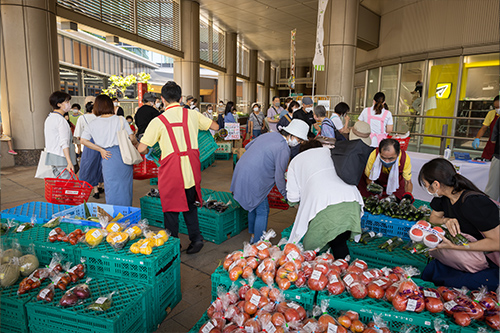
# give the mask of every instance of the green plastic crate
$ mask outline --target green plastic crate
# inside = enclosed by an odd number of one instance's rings
[[[231,193],[227,192],[219,192],[208,189],[201,189],[203,200],[212,199],[227,203],[231,201],[230,206],[225,212],[221,213],[202,207],[198,208],[198,215],[200,230],[205,240],[219,244],[231,237],[235,236],[248,227],[248,214],[234,199]],[[160,198],[154,198],[147,196],[140,198],[142,218],[146,218],[151,225],[164,228],[164,221]],[[179,232],[184,234],[188,233],[182,213],[179,216]]]
[[[287,240],[290,236],[291,232],[293,228],[293,223],[292,225],[285,229],[281,232],[281,238],[287,238]]]
[[[315,304],[316,292],[311,290],[308,288],[298,288],[292,285],[288,290],[284,290],[283,293],[287,301],[293,301],[303,306],[305,310],[309,311],[312,310]],[[212,301],[217,297],[217,291],[219,286],[223,286],[225,290],[229,290],[233,285],[240,286],[247,283],[244,279],[240,278],[236,281],[233,282],[229,277],[228,272],[220,265],[211,276],[212,288]],[[257,278],[254,284],[254,288],[259,288],[267,285],[259,278]],[[275,283],[273,287],[277,287]]]
[[[205,312],[200,319],[191,329],[188,333],[198,333],[200,329],[209,319],[209,318],[206,312]]]
[[[97,333],[105,332],[126,333],[141,333],[146,331],[146,302],[150,301],[145,298],[151,292],[149,286],[141,284],[98,277],[94,277],[89,283],[91,297],[78,306],[63,308],[57,305],[65,292],[57,289],[52,303],[39,302],[34,297],[26,306],[29,323],[30,332],[53,332],[76,333],[86,332]],[[91,304],[99,297],[107,295],[114,291],[111,309],[104,312],[89,310],[85,308]]]
[[[414,204],[413,202],[414,207],[418,208],[422,206],[428,206],[426,207],[430,208],[430,202],[425,201],[417,199],[415,199]]]
[[[158,185],[158,178],[151,178],[150,181],[150,185]]]
[[[37,295],[39,290],[34,290],[22,295],[18,295],[17,292],[19,287],[19,283],[14,284],[16,285],[0,289],[0,318],[1,316],[0,332],[5,333],[15,332],[26,333],[28,332],[28,323],[25,305],[28,302]],[[20,282],[21,278],[17,281]]]
[[[216,153],[224,153],[228,154],[228,153],[232,154],[232,143],[231,141],[227,142],[216,142],[218,148],[216,151]]]
[[[159,280],[151,286],[151,293],[147,296],[146,308],[148,320],[148,332],[152,332],[155,331],[165,318],[180,301],[182,297],[181,290],[180,262],[180,256],[172,259],[171,264],[166,270],[166,274]]]
[[[215,159],[218,160],[230,160],[232,156],[232,153],[217,153],[216,151],[215,155]]]
[[[170,237],[164,245],[159,247],[154,247],[151,255],[135,254],[130,251],[130,246],[138,240],[129,242],[122,250],[115,250],[105,241],[95,248],[90,248],[85,245],[81,245],[81,257],[86,259],[85,263],[88,272],[91,274],[140,283],[153,284],[163,279],[171,265],[172,260],[177,256],[180,256],[180,242],[178,238]]]
[[[212,165],[215,161],[215,153],[211,153],[213,154],[206,156],[202,159],[201,154],[200,157],[201,167],[201,171],[205,170],[206,169]]]
[[[54,252],[58,252],[64,254],[66,261],[76,262],[79,258],[79,251],[78,247],[65,242],[57,242],[51,243],[47,241],[49,233],[52,229],[43,227],[39,224],[35,224],[33,228],[20,233],[12,233],[2,236],[2,241],[9,245],[12,239],[17,239],[23,251],[25,251],[33,244],[37,256],[41,264],[49,264]],[[82,227],[69,223],[62,223],[58,226],[67,234],[79,228],[83,230]]]
[[[406,250],[401,249],[404,245],[401,245],[392,252],[377,247],[388,239],[388,236],[373,240],[366,245],[361,243],[356,243],[352,241],[347,242],[351,258],[358,258],[364,260],[371,267],[375,267],[379,268],[385,266],[392,267],[397,266],[410,265],[416,267],[422,272],[428,262],[427,258],[421,254],[413,254]]]

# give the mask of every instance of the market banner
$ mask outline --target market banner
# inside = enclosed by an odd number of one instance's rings
[[[324,35],[324,16],[327,4],[328,4],[328,0],[320,0],[318,6],[318,10],[317,29],[316,38],[315,55],[313,61],[314,68],[318,71],[324,71],[325,67],[325,62],[323,45]]]
[[[291,45],[290,70],[290,74],[289,85],[291,89],[295,89],[295,67],[296,49],[295,45],[296,33],[296,29],[291,30]]]

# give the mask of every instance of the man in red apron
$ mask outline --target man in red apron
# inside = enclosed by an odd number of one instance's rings
[[[401,151],[400,146],[398,141],[393,139],[385,139],[380,142],[379,147],[370,154],[364,173],[359,183],[358,188],[363,197],[367,197],[375,194],[367,191],[367,185],[373,182],[382,186],[384,190],[380,197],[384,197],[393,194],[399,199],[407,198],[413,202],[414,200],[412,195],[413,185],[411,179],[411,163],[410,158],[405,151]]]
[[[182,95],[181,88],[174,81],[169,81],[162,87],[162,100],[165,106],[165,112],[152,120],[145,131],[138,149],[142,153],[146,153],[148,149],[158,142],[162,153],[158,177],[158,185],[164,217],[165,228],[169,230],[173,237],[178,237],[179,223],[179,213],[182,211],[191,243],[186,252],[190,254],[199,252],[203,246],[203,238],[199,229],[197,209],[195,202],[202,202],[201,191],[201,167],[197,139],[199,130],[218,129],[218,124],[196,111],[181,107],[179,103]]]
[[[484,135],[488,128],[490,129],[489,133],[489,138],[486,144],[482,154],[481,158],[488,160],[492,159],[495,148],[495,144],[491,140],[493,129],[497,121],[500,116],[500,112],[499,95],[497,95],[494,99],[493,105],[494,109],[489,111],[484,120],[482,126],[478,132],[472,144],[473,148],[476,149],[479,147],[480,141],[479,139]]]

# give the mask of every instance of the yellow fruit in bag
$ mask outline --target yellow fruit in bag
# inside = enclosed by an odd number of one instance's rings
[[[139,243],[137,243],[133,244],[130,248],[130,251],[135,254],[136,254],[140,253],[140,248],[138,244]]]
[[[89,244],[91,246],[96,246],[99,244],[100,244],[104,237],[103,231],[101,229],[93,228],[94,229],[90,229],[85,235],[85,239],[88,245]]]
[[[119,213],[116,217],[111,220],[111,222],[117,221],[124,217],[122,213]]]
[[[106,230],[110,233],[114,232],[118,232],[122,231],[122,228],[118,223],[114,222],[110,222],[112,223],[108,223],[107,227],[106,225]]]
[[[146,243],[145,243],[139,247],[140,249],[140,253],[145,255],[149,255],[151,254],[153,250],[151,246],[150,246]]]
[[[169,237],[165,230],[160,230],[158,233],[158,235],[161,235],[162,240],[165,242],[167,242]]]

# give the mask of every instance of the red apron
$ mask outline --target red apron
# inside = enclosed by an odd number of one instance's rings
[[[496,113],[495,116],[489,127],[490,129],[489,139],[486,144],[481,157],[485,159],[491,160],[493,156],[495,148],[495,144],[491,142],[491,138],[493,131],[493,129],[499,117]]]
[[[181,156],[189,156],[190,163],[194,176],[195,184],[197,195],[197,200],[201,203],[201,166],[198,149],[192,149],[188,125],[188,109],[182,108],[183,115],[181,123],[170,123],[162,114],[158,117],[165,124],[174,152],[163,158],[160,162],[158,177],[158,185],[160,192],[160,196],[163,212],[182,212],[189,211],[185,190],[184,180],[181,165]],[[182,127],[183,128],[187,149],[185,152],[180,152],[174,132],[172,127]],[[180,107],[179,105],[175,105],[166,109],[165,111],[173,107]]]
[[[406,160],[406,156],[407,158],[406,152],[402,152],[401,157],[399,163],[399,186],[397,190],[393,193],[398,199],[402,198],[405,192],[405,180],[403,176],[404,167]],[[365,197],[373,196],[374,194],[368,191],[366,188],[368,184],[368,178],[363,172],[358,188],[362,196]],[[388,196],[386,192],[389,174],[385,173],[381,170],[379,178],[374,182],[384,187],[384,191],[380,196],[382,198]],[[378,157],[378,147],[377,149],[377,159]]]

